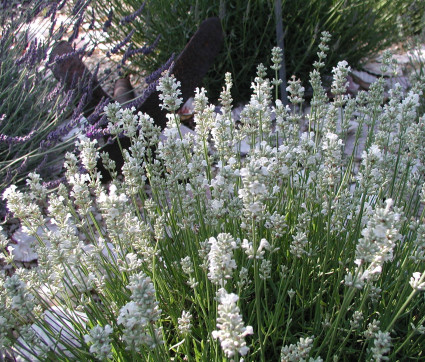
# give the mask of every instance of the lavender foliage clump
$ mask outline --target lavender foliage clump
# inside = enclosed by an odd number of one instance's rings
[[[49,67],[58,62],[64,61],[75,54],[67,54],[63,56],[47,60],[48,50],[60,39],[64,36],[66,31],[74,25],[79,26],[84,19],[81,15],[76,24],[72,24],[71,20],[67,19],[59,28],[55,28],[56,14],[65,5],[65,1],[58,2],[40,1],[32,1],[31,6],[25,3],[19,4],[15,2],[2,2],[0,39],[0,62],[7,71],[0,74],[0,93],[2,97],[0,104],[0,112],[3,121],[0,125],[0,191],[11,181],[18,181],[28,172],[36,166],[41,173],[51,159],[35,150],[50,153],[55,153],[54,148],[56,144],[57,128],[64,120],[70,116],[70,107],[78,97],[78,90],[68,89],[48,75]],[[39,29],[35,30],[30,26],[36,19],[42,22]],[[81,55],[85,49],[80,49],[74,53]],[[67,144],[72,148],[72,140]],[[40,13],[45,8],[45,15]],[[89,4],[85,2],[83,7]]]
[[[19,182],[33,169],[50,176],[54,159],[62,157],[66,149],[73,148],[74,127],[88,127],[85,132],[92,138],[100,138],[107,135],[103,108],[109,103],[109,99],[102,99],[98,103],[96,87],[110,75],[107,71],[98,82],[98,65],[89,75],[82,75],[77,71],[69,75],[73,78],[57,81],[51,76],[50,70],[63,69],[67,64],[91,55],[98,44],[90,41],[77,48],[76,41],[80,34],[81,28],[86,22],[90,31],[97,28],[97,8],[89,1],[75,0],[69,8],[65,8],[66,0],[57,1],[35,0],[30,3],[1,1],[0,24],[0,65],[9,71],[0,73],[0,94],[6,96],[0,100],[0,192],[11,182]],[[60,55],[47,57],[48,51],[66,37],[72,44],[73,51]],[[153,44],[135,49],[129,46],[122,65],[130,57],[140,54],[146,55],[153,51],[159,40],[159,36]],[[114,54],[131,41],[134,29],[108,53]],[[108,31],[115,13],[111,8],[103,25],[103,31]],[[140,106],[153,90],[156,84],[148,89],[143,95],[134,101],[135,105]],[[144,5],[128,17],[121,15],[124,22],[131,21],[138,17],[143,9]],[[69,17],[57,24],[58,15],[68,12]],[[42,24],[36,31],[32,27],[36,22]]]

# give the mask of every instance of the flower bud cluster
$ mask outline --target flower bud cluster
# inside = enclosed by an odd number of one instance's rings
[[[214,330],[212,333],[213,338],[220,340],[221,346],[226,356],[230,358],[238,354],[244,356],[248,353],[249,349],[246,345],[244,338],[248,335],[253,334],[253,328],[250,326],[245,327],[241,316],[239,307],[236,305],[239,298],[235,293],[227,293],[224,289],[220,289],[217,294],[219,300],[217,324],[218,330]]]
[[[305,338],[301,337],[299,341],[295,346],[295,344],[291,344],[287,346],[282,347],[281,352],[281,362],[303,361],[307,361],[307,359],[313,346],[314,336],[310,337]]]
[[[160,79],[157,89],[160,93],[159,98],[162,102],[160,105],[161,108],[173,113],[177,111],[182,103],[182,98],[180,98],[181,93],[180,88],[181,83],[175,79],[175,77],[167,72],[166,71]]]
[[[104,360],[112,358],[111,348],[110,344],[111,340],[110,335],[113,331],[112,327],[109,324],[104,327],[97,325],[92,328],[88,334],[84,336],[84,340],[87,344],[91,344],[90,347],[90,352],[96,356],[99,360]]]
[[[224,233],[220,233],[217,237],[218,238],[212,237],[208,240],[211,247],[208,255],[209,265],[209,269],[208,278],[215,284],[222,286],[226,285],[226,279],[230,279],[232,276],[233,270],[236,269],[236,263],[233,257],[233,250],[237,248],[236,242],[230,234]]]
[[[393,200],[388,199],[384,208],[377,208],[372,216],[367,223],[366,227],[362,231],[362,237],[358,242],[356,249],[355,262],[357,266],[355,275],[348,273],[345,278],[345,285],[360,289],[364,286],[364,281],[375,280],[381,272],[384,263],[393,259],[393,251],[397,242],[401,237],[398,231],[400,224],[401,215],[392,210]]]
[[[147,346],[153,348],[162,342],[159,328],[155,327],[155,323],[159,318],[161,311],[158,306],[155,295],[155,290],[150,278],[143,273],[130,276],[130,284],[126,287],[132,291],[131,300],[120,309],[117,323],[123,326],[123,339],[127,345],[127,349],[136,351],[143,346]]]

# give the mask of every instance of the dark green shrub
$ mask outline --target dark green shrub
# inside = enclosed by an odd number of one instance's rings
[[[247,1],[243,0],[228,1],[186,0],[167,1],[163,0],[154,0],[146,1],[145,8],[131,25],[120,22],[127,13],[139,9],[142,4],[141,0],[111,0],[110,2],[96,1],[94,5],[101,16],[106,17],[113,10],[112,21],[114,25],[108,30],[111,38],[120,39],[134,27],[136,31],[132,38],[135,45],[151,44],[160,33],[161,37],[155,57],[133,59],[132,70],[138,72],[143,69],[151,71],[159,66],[174,52],[178,55],[203,19],[212,16],[219,16],[226,36],[225,47],[208,75],[206,82],[210,97],[217,98],[221,89],[223,74],[227,71],[232,72],[235,84],[234,98],[239,100],[248,98],[250,83],[255,75],[255,65],[259,63],[269,64],[269,49],[276,45],[274,7],[274,1],[270,0]],[[409,0],[309,0],[282,1],[283,26],[285,33],[285,56],[288,78],[294,73],[306,82],[314,59],[321,31],[329,31],[333,37],[333,46],[327,60],[327,70],[334,64],[343,59],[347,60],[351,66],[357,66],[363,58],[385,47],[399,39],[399,28],[401,15],[407,15],[413,12],[423,11],[424,6],[419,1],[414,8]]]

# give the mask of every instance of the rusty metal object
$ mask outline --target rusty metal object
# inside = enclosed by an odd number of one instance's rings
[[[201,86],[204,77],[214,61],[215,56],[218,54],[222,47],[223,41],[223,34],[221,24],[219,18],[209,18],[202,23],[197,31],[192,37],[184,49],[175,62],[173,72],[177,80],[181,82],[181,88],[183,103],[192,96],[194,95],[195,88]],[[160,108],[159,96],[159,92],[155,91],[146,100],[138,110],[149,114],[154,120],[156,125],[165,128],[167,119],[166,117],[167,111]],[[111,144],[104,146],[102,150],[108,153],[111,159],[115,161],[119,173],[124,163],[120,149],[116,141]],[[110,176],[99,161],[98,168],[103,176],[103,182],[110,181]],[[121,145],[124,149],[130,147],[130,141],[126,136],[120,139]]]
[[[196,32],[189,41],[184,49],[175,62],[173,73],[177,80],[181,82],[181,88],[183,103],[192,96],[194,95],[195,88],[201,86],[202,81],[221,49],[223,44],[223,33],[220,20],[216,16],[203,21]],[[148,113],[162,129],[165,128],[167,119],[165,110],[161,110],[159,103],[159,92],[154,92],[148,97],[139,110]]]
[[[126,108],[128,103],[132,101],[135,97],[134,89],[133,88],[130,82],[129,76],[124,78],[117,79],[114,86],[114,94],[113,99],[122,105],[123,108]]]

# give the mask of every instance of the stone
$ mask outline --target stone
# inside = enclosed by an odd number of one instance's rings
[[[54,305],[50,305],[42,314],[46,327],[42,328],[37,323],[31,324],[31,329],[39,340],[47,346],[52,346],[52,350],[58,351],[58,355],[66,356],[72,359],[73,353],[69,350],[81,347],[79,336],[80,331],[76,331],[75,324],[69,321],[72,315],[72,320],[76,322],[83,327],[89,319],[84,312],[77,311]],[[21,358],[17,359],[31,361],[37,360],[34,357],[43,353],[38,346],[29,346],[23,338],[20,336],[14,346],[15,353]],[[63,340],[66,340],[66,345],[57,341],[52,339],[52,333],[62,337]],[[66,298],[59,291],[58,298]],[[41,304],[45,305],[51,301],[48,299]],[[47,327],[50,333],[46,333]]]
[[[179,128],[180,128],[180,132],[183,138],[186,134],[190,134],[195,135],[195,132],[193,130],[186,126],[181,124]],[[162,132],[159,138],[161,141],[165,141],[167,138],[168,137],[164,135],[164,132]]]
[[[355,96],[357,94],[360,87],[360,85],[356,82],[354,80],[352,76],[348,75],[347,78],[348,85],[347,90],[347,92],[351,95]]]
[[[364,71],[376,76],[380,76],[382,75],[386,77],[392,76],[393,72],[391,68],[389,66],[386,72],[382,73],[381,68],[382,64],[379,60],[379,57],[378,60],[372,61],[367,63],[362,67]],[[402,72],[402,68],[399,64],[396,69],[398,75],[402,75],[403,71]]]
[[[410,62],[406,65],[410,68],[416,69],[420,69],[422,68],[424,63],[425,63],[425,44],[421,44],[423,45],[418,45],[414,48],[409,51],[407,57],[408,55]]]
[[[388,78],[385,79],[386,83],[386,86],[388,90],[394,88],[395,84],[399,83],[400,84],[402,88],[404,93],[406,93],[411,86],[409,79],[405,76],[400,76],[396,77]]]
[[[39,244],[36,237],[29,234],[21,227],[15,231],[11,237],[12,242],[10,245],[12,249],[12,253],[15,261],[24,262],[30,262],[38,259],[38,256],[35,250],[35,246]],[[57,226],[48,220],[46,224],[50,231],[54,232],[58,230]],[[43,239],[44,231],[40,226],[37,230],[37,236]]]
[[[193,116],[195,112],[194,111],[194,97],[190,97],[183,105],[178,111],[178,113],[182,119],[183,118],[189,116]]]
[[[376,81],[377,77],[364,71],[353,70],[350,72],[350,76],[351,74],[353,80],[364,90],[369,90],[370,85]]]

